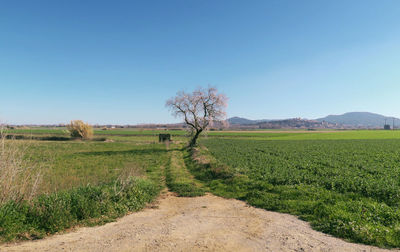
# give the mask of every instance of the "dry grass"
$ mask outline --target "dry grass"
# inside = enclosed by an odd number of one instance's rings
[[[0,129],[0,205],[10,200],[19,201],[25,200],[30,201],[36,194],[37,190],[42,178],[42,174],[43,170],[40,164],[32,164],[29,161],[29,156],[26,155],[27,149],[31,143],[26,141],[22,142],[14,139],[7,139],[3,129]]]
[[[70,133],[71,137],[84,139],[86,139],[84,140],[93,138],[93,127],[87,123],[82,122],[84,121],[78,120],[73,120],[68,126],[67,124],[67,128]]]

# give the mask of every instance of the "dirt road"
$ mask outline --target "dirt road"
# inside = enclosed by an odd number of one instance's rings
[[[140,212],[129,215],[120,219],[116,222],[97,227],[82,228],[67,234],[57,235],[41,240],[0,246],[0,251],[144,251],[383,251],[382,249],[361,245],[349,243],[312,230],[307,223],[299,220],[294,216],[267,211],[247,206],[243,201],[225,199],[211,195],[193,198],[178,198],[169,193],[162,195],[156,204],[157,208],[148,208]]]

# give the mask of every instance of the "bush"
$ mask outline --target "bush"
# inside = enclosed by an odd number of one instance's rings
[[[67,124],[67,128],[70,133],[71,137],[75,138],[79,138],[87,140],[87,139],[91,139],[93,136],[93,127],[90,125],[80,120],[73,120],[68,126]]]

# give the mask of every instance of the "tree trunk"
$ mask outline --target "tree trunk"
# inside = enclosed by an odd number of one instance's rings
[[[192,139],[191,140],[189,144],[189,147],[194,147],[196,144],[197,140],[199,136],[202,131],[203,130],[196,130],[196,132]]]

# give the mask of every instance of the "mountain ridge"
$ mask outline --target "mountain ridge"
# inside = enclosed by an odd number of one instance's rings
[[[398,118],[392,117],[370,112],[348,112],[343,114],[337,115],[329,115],[325,117],[314,119],[303,119],[297,118],[295,119],[312,122],[327,123],[341,127],[367,128],[383,128],[384,124],[389,124],[392,128],[393,122],[396,128],[400,126],[400,119]],[[228,119],[229,124],[235,126],[244,125],[255,125],[265,123],[275,123],[291,119],[271,120],[272,119],[253,120],[241,117],[232,117]]]
[[[323,121],[327,122],[340,124],[345,125],[357,126],[370,127],[384,127],[385,122],[392,126],[394,118],[394,125],[400,125],[400,119],[394,117],[386,116],[380,114],[368,112],[349,112],[339,115],[329,115],[325,117],[316,119],[318,121]]]

